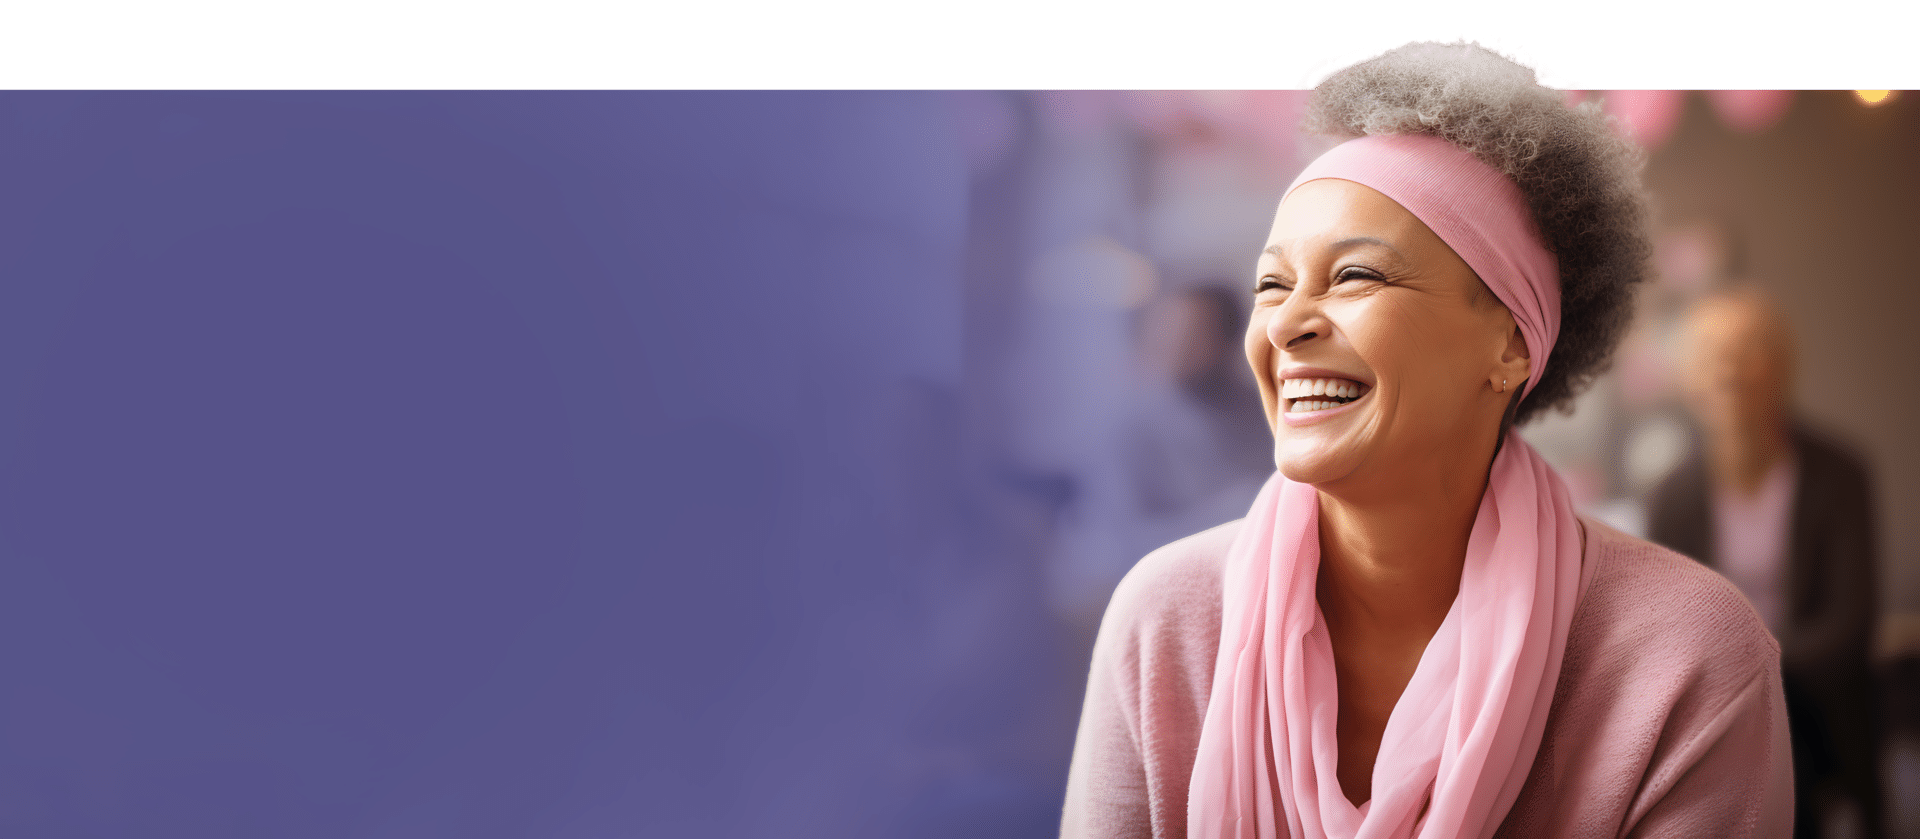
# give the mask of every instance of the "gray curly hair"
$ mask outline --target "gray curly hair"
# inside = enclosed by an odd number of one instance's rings
[[[1616,133],[1595,102],[1568,107],[1561,93],[1537,84],[1533,71],[1474,43],[1412,43],[1338,72],[1317,87],[1306,112],[1305,131],[1339,140],[1374,134],[1423,134],[1441,137],[1512,177],[1527,200],[1547,247],[1557,258],[1562,293],[1561,328],[1548,368],[1512,414],[1513,422],[1525,422],[1551,407],[1570,412],[1574,398],[1608,367],[1614,350],[1631,319],[1634,285],[1646,279],[1651,249],[1645,196],[1638,177],[1645,158],[1639,149]]]

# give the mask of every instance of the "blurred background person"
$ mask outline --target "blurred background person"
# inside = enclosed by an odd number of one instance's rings
[[[1739,289],[1706,296],[1686,315],[1684,333],[1691,363],[1681,372],[1686,406],[1699,425],[1699,446],[1656,490],[1649,520],[1650,537],[1719,570],[1747,595],[1780,644],[1795,756],[1797,837],[1819,836],[1838,808],[1851,809],[1853,816],[1840,816],[1868,838],[1882,835],[1881,798],[1875,771],[1878,741],[1869,657],[1875,625],[1876,526],[1869,471],[1858,457],[1807,429],[1791,412],[1795,343],[1790,325],[1769,298],[1755,289]]]

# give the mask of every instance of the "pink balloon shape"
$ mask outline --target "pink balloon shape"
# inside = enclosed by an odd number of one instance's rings
[[[1650,151],[1664,143],[1677,124],[1684,101],[1684,92],[1668,90],[1620,90],[1607,93],[1604,100],[1606,110],[1620,119],[1634,140]]]
[[[1735,130],[1747,133],[1757,133],[1771,127],[1783,117],[1792,102],[1792,91],[1778,90],[1716,90],[1707,92],[1707,96],[1724,123]]]

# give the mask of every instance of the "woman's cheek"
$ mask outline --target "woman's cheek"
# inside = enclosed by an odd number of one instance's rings
[[[1261,389],[1264,399],[1269,399],[1268,392],[1274,389],[1274,384],[1271,377],[1273,349],[1267,335],[1267,320],[1271,313],[1262,311],[1257,305],[1251,317],[1245,338],[1244,348],[1250,374]]]

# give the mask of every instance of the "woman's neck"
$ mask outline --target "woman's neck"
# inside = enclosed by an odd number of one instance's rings
[[[1408,492],[1358,503],[1324,491],[1320,494],[1319,533],[1321,546],[1318,597],[1330,630],[1419,638],[1421,645],[1440,626],[1457,593],[1468,540],[1486,485],[1484,468],[1467,481],[1434,481],[1426,492]]]

